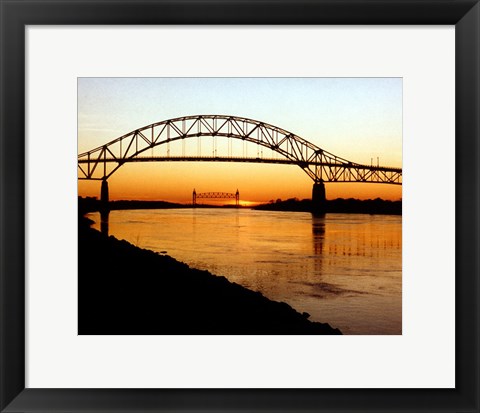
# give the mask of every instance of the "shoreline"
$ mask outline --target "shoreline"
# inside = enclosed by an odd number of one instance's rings
[[[365,200],[337,198],[333,200],[326,200],[324,206],[323,213],[338,213],[359,214],[382,215],[402,215],[402,201],[389,201],[378,198]],[[296,198],[292,198],[284,201],[281,200],[273,201],[267,204],[262,204],[251,208],[255,210],[281,211],[290,212],[310,212],[314,213],[311,199],[306,199],[300,200]]]
[[[112,236],[106,236],[91,228],[89,219],[79,214],[79,289],[78,298],[79,304],[78,333],[82,335],[131,334],[141,335],[160,334],[200,334],[204,335],[221,334],[266,335],[278,334],[315,335],[343,334],[328,324],[310,321],[306,313],[301,314],[286,303],[270,300],[258,292],[253,291],[207,271],[197,270],[169,256],[137,247],[125,241],[121,241]]]
[[[252,206],[218,205],[200,204],[194,206],[191,204],[181,204],[164,201],[150,201],[126,200],[110,201],[108,204],[108,211],[118,210],[153,209],[189,209],[216,208],[266,210],[271,211],[298,212],[307,212],[314,213],[311,199],[305,199],[301,200],[294,198],[284,200],[270,201],[269,203]],[[377,198],[373,200],[369,199],[365,200],[336,198],[338,199],[328,200],[325,203],[324,213],[342,213],[382,215],[402,215],[402,201],[388,201]],[[95,198],[85,198],[79,197],[79,214],[90,212],[99,212],[102,208],[100,201]]]

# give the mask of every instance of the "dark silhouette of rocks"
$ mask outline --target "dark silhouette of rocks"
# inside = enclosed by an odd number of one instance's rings
[[[258,292],[251,291],[220,276],[216,276],[206,271],[197,270],[168,256],[136,247],[127,242],[103,235],[90,227],[90,221],[82,215],[79,219],[79,307],[78,327],[80,334],[104,335],[113,334],[132,334],[136,335],[165,334],[305,334],[342,334],[339,330],[322,323],[308,321],[306,313],[300,314],[286,303],[271,301]]]

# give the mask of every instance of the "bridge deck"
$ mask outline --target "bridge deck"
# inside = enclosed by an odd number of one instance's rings
[[[131,158],[119,159],[110,157],[101,159],[101,162],[113,163],[146,162],[218,162],[235,162],[258,163],[280,164],[297,165],[314,165],[330,167],[355,168],[363,168],[374,171],[396,172],[400,173],[402,172],[402,168],[384,166],[365,165],[353,163],[346,165],[343,163],[330,163],[310,161],[305,162],[287,159],[260,157],[239,157],[231,156],[227,157],[217,156],[137,156]],[[77,163],[86,164],[93,161],[86,159],[79,159]]]

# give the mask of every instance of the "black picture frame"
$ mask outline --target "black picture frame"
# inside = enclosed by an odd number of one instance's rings
[[[1,33],[0,192],[0,272],[1,279],[0,412],[79,411],[199,411],[252,412],[256,411],[387,412],[479,412],[479,258],[479,145],[480,9],[479,0],[310,0],[234,1],[196,0],[110,1],[0,0]],[[456,175],[456,233],[455,237],[456,253],[456,389],[37,389],[25,388],[25,106],[25,25],[61,25],[233,24],[400,25],[455,25],[456,115],[455,171]],[[441,179],[441,165],[438,165],[438,176],[434,179]]]

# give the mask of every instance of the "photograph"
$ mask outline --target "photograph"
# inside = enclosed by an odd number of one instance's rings
[[[78,153],[78,335],[402,335],[402,149],[403,79],[366,77],[238,78],[137,78],[79,77],[77,81]]]

